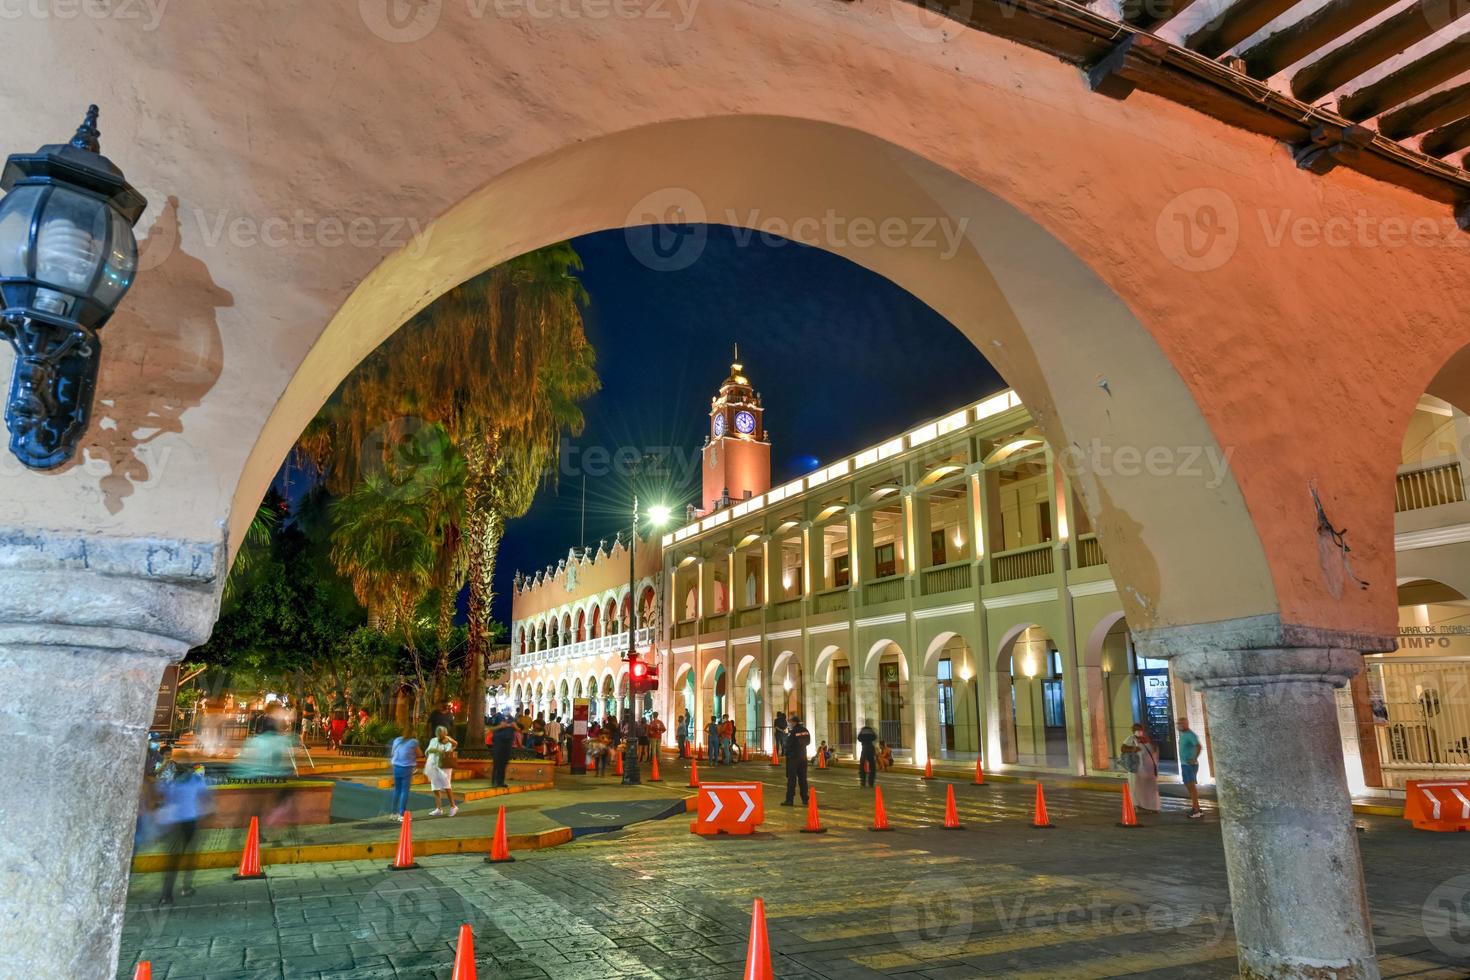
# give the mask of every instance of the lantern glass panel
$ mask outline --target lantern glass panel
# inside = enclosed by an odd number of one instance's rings
[[[108,208],[110,231],[104,266],[94,291],[94,298],[98,304],[110,311],[118,304],[130,286],[136,272],[137,262],[137,247],[132,228],[126,218],[116,210]]]
[[[13,189],[0,200],[0,277],[11,278],[22,278],[28,276],[28,262],[30,242],[30,228],[34,212],[44,188],[37,186],[23,186]]]
[[[54,187],[41,219],[36,248],[36,280],[59,289],[38,288],[34,300],[35,307],[43,312],[70,319],[77,318],[77,300],[71,293],[87,295],[102,261],[111,209],[102,201],[63,187]]]

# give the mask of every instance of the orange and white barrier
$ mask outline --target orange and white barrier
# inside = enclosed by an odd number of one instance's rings
[[[1441,832],[1470,831],[1470,780],[1439,780],[1417,781],[1412,780],[1405,783],[1405,798],[1404,817],[1410,820],[1416,829]]]

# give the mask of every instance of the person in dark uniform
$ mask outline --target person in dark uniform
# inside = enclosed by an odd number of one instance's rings
[[[878,767],[876,748],[878,737],[869,720],[865,722],[856,737],[861,746],[859,764],[860,785],[866,787],[876,786],[876,774]]]
[[[498,714],[493,718],[490,733],[492,756],[492,787],[505,787],[508,764],[515,737],[516,727],[515,723],[507,717]]]
[[[788,721],[788,730],[785,744],[787,785],[786,796],[781,805],[792,806],[794,794],[799,784],[801,800],[804,805],[808,803],[809,791],[807,775],[808,765],[807,751],[810,744],[811,736],[799,717],[792,715]]]

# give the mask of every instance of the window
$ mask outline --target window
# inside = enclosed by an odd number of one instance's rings
[[[875,577],[880,578],[896,575],[895,545],[892,542],[876,546],[874,550],[875,560]]]
[[[833,557],[833,588],[845,587],[850,584],[850,557],[844,554]]]
[[[1063,681],[1049,679],[1042,682],[1044,726],[1048,728],[1064,728],[1066,724],[1063,697]]]
[[[931,564],[937,566],[945,564],[947,560],[946,536],[944,529],[936,529],[931,532]]]
[[[940,747],[948,752],[955,748],[955,726],[953,684],[953,667],[951,658],[944,658],[939,661],[937,671],[938,688],[937,695],[938,721],[940,728]]]

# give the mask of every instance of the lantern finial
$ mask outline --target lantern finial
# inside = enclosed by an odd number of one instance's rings
[[[77,129],[75,134],[70,142],[71,146],[94,153],[100,153],[100,133],[96,126],[99,112],[98,106],[94,104],[88,107],[84,121]]]

